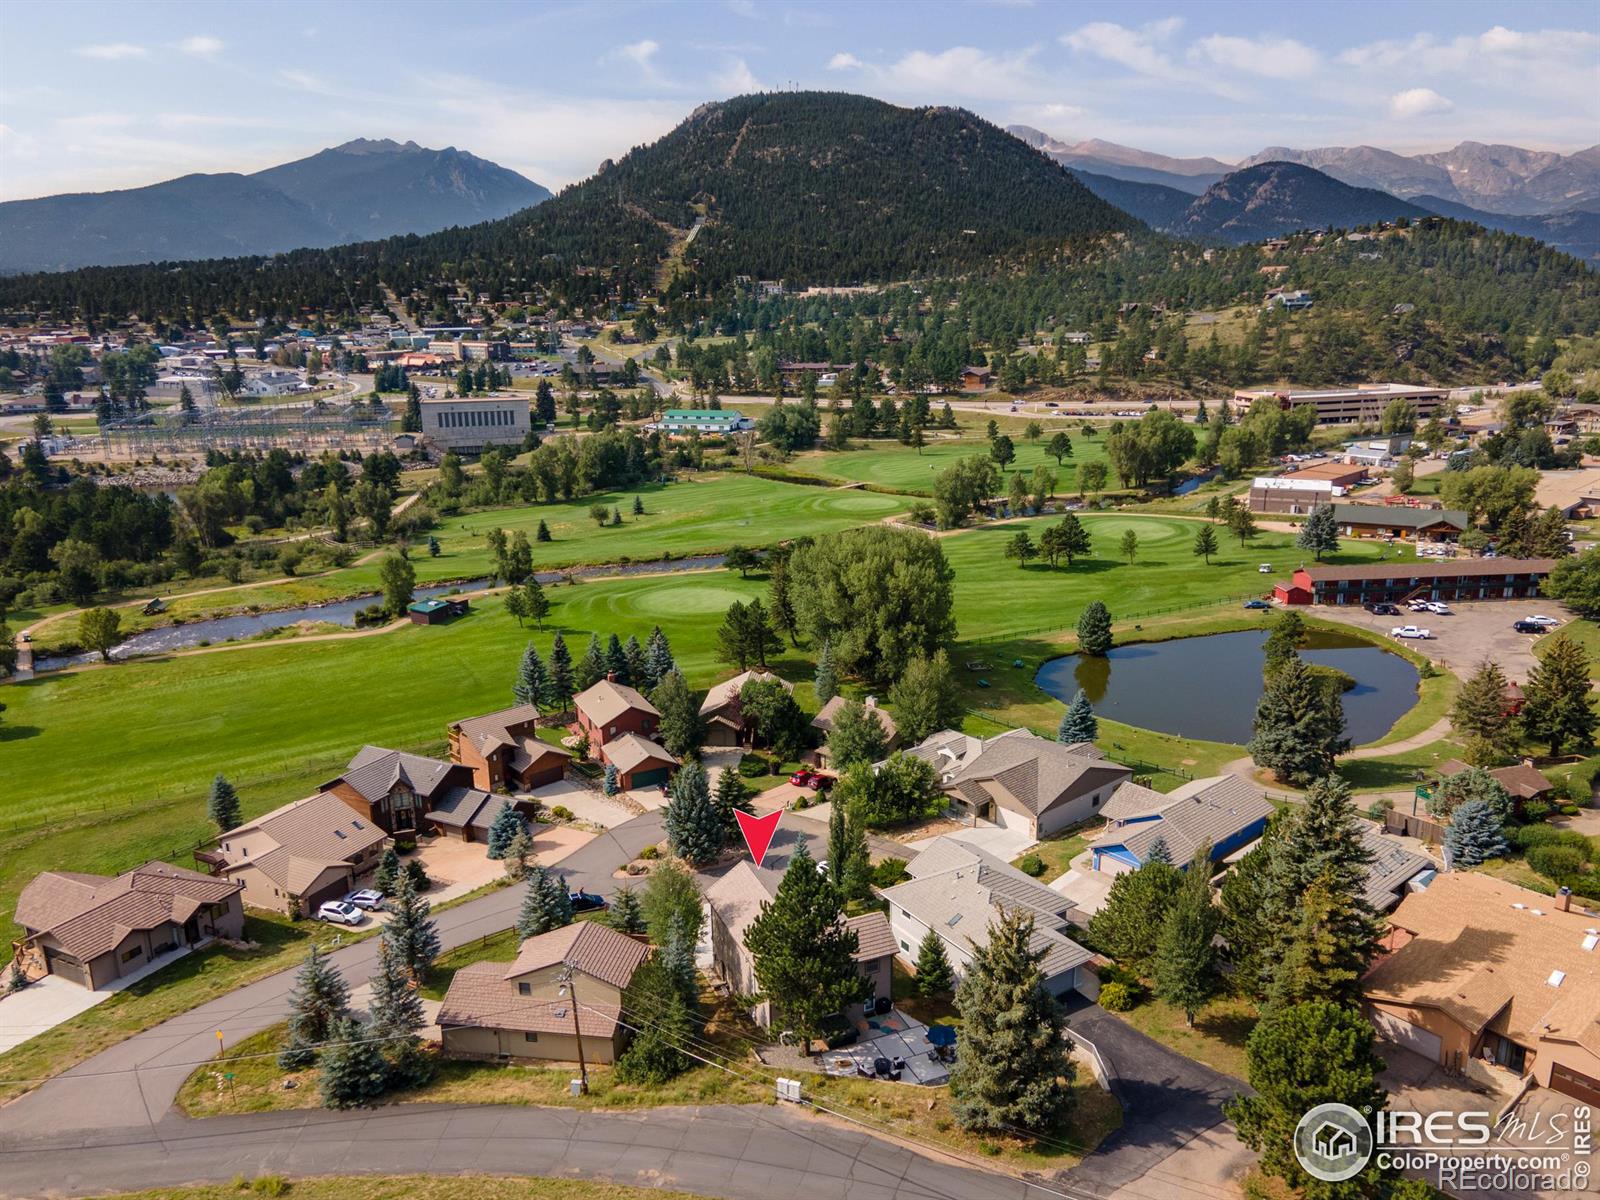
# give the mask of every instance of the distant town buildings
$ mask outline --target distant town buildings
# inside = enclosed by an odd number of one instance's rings
[[[1263,397],[1276,399],[1285,410],[1307,404],[1315,408],[1318,424],[1377,424],[1389,403],[1397,399],[1406,401],[1414,407],[1419,418],[1426,421],[1446,403],[1449,389],[1384,383],[1331,389],[1255,388],[1237,390],[1233,398],[1235,403],[1247,407]]]

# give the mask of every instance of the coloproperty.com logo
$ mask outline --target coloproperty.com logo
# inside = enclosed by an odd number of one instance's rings
[[[1580,1104],[1532,1126],[1509,1114],[1498,1126],[1490,1112],[1476,1111],[1422,1113],[1401,1108],[1368,1114],[1342,1103],[1327,1103],[1311,1108],[1298,1123],[1292,1144],[1301,1167],[1316,1179],[1331,1182],[1348,1181],[1374,1162],[1380,1169],[1420,1173],[1443,1189],[1474,1190],[1581,1192],[1588,1187],[1593,1147],[1591,1109]]]

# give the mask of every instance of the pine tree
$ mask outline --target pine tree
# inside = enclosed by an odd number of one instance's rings
[[[712,801],[725,830],[725,843],[734,843],[739,837],[739,826],[735,812],[743,811],[750,815],[753,811],[750,805],[750,791],[739,777],[737,770],[730,767],[722,770],[719,774]]]
[[[954,985],[954,976],[942,939],[935,930],[930,929],[920,942],[917,955],[915,983],[918,995],[926,999],[930,999],[951,991]]]
[[[337,1024],[348,1012],[349,989],[339,972],[327,962],[318,945],[314,942],[297,975],[295,986],[289,997],[290,1009],[287,1046],[278,1057],[279,1066],[287,1070],[300,1069],[315,1060],[320,1046],[329,1040]]]
[[[605,657],[598,634],[592,634],[586,650],[576,669],[576,687],[579,692],[585,691],[599,681],[605,678],[607,668]]]
[[[568,708],[577,690],[575,684],[573,662],[562,635],[558,632],[553,638],[548,667],[549,682],[546,703],[548,708],[561,713]]]
[[[1282,780],[1298,783],[1331,775],[1337,754],[1348,748],[1349,742],[1345,736],[1342,704],[1316,681],[1298,655],[1293,655],[1268,679],[1253,721],[1254,732],[1248,748],[1255,764],[1273,771]]]
[[[1080,653],[1095,657],[1104,657],[1112,647],[1111,616],[1105,604],[1099,600],[1093,600],[1084,611],[1077,622],[1077,634]]]
[[[1047,990],[1039,964],[1045,950],[1031,950],[1034,919],[1015,908],[1004,911],[990,926],[985,944],[974,943],[973,958],[955,995],[962,1018],[962,1050],[950,1076],[951,1108],[963,1129],[982,1131],[1020,1129],[1044,1132],[1058,1127],[1072,1107],[1075,1072],[1059,1008]]]
[[[1156,996],[1184,1012],[1187,1026],[1193,1026],[1195,1012],[1216,992],[1218,981],[1217,953],[1214,944],[1221,916],[1212,901],[1210,844],[1199,848],[1185,872],[1162,923],[1153,962],[1153,970]]]
[[[646,646],[647,676],[653,688],[668,674],[677,670],[667,637],[661,630],[659,626],[655,626],[647,640]]]
[[[614,631],[609,637],[605,653],[605,667],[607,673],[614,676],[617,682],[632,685],[633,681],[629,674],[627,658],[622,641]]]
[[[413,978],[420,981],[431,967],[441,948],[436,926],[430,917],[430,904],[419,897],[416,884],[409,872],[402,876],[389,907],[389,918],[382,935],[400,962]]]
[[[389,1071],[380,1044],[373,1039],[362,1025],[350,1018],[343,1018],[338,1021],[322,1057],[319,1083],[322,1102],[326,1108],[341,1109],[364,1106],[381,1097],[388,1087]]]
[[[791,1028],[807,1041],[818,1034],[822,1018],[864,998],[864,982],[856,970],[853,956],[858,948],[857,934],[843,925],[843,896],[827,877],[818,870],[804,838],[800,839],[773,900],[765,905],[746,931],[745,944],[753,956],[756,978],[781,1027]]]
[[[1545,652],[1531,671],[1524,689],[1526,698],[1519,718],[1528,737],[1548,743],[1552,756],[1558,756],[1569,742],[1585,748],[1592,744],[1600,719],[1591,702],[1590,662],[1582,647],[1563,633],[1552,638],[1543,648]]]
[[[372,997],[369,1007],[368,1036],[381,1040],[382,1052],[387,1062],[390,1086],[412,1086],[423,1081],[431,1069],[431,1062],[422,1052],[418,1033],[426,1022],[420,994],[387,943],[380,939],[377,972],[372,979]]]
[[[507,878],[513,881],[521,881],[526,873],[528,859],[532,852],[532,840],[526,826],[518,830],[507,845],[504,856],[505,872]]]
[[[516,927],[519,938],[529,938],[571,924],[573,917],[570,896],[564,884],[554,877],[541,865],[530,866],[526,874],[526,888]]]
[[[544,621],[551,611],[551,602],[545,594],[542,586],[536,577],[530,575],[523,586],[524,604],[523,606],[528,617],[535,620],[538,626],[542,630]]]
[[[682,767],[669,785],[669,798],[665,814],[665,826],[672,852],[693,866],[704,866],[716,860],[725,845],[727,830],[722,816],[712,802],[706,772],[699,763],[691,760]]]
[[[1508,752],[1514,737],[1514,718],[1506,699],[1507,679],[1498,664],[1491,660],[1485,660],[1461,687],[1451,711],[1451,722],[1459,734],[1479,739],[1500,754]]]
[[[1354,899],[1331,888],[1327,880],[1319,877],[1300,899],[1300,908],[1284,954],[1268,987],[1268,1001],[1275,1005],[1288,1005],[1310,1001],[1330,1001],[1354,1007],[1360,1003],[1360,980],[1371,954],[1345,936],[1345,931],[1366,918],[1364,914],[1353,911]]]
[[[538,706],[549,690],[549,676],[544,664],[531,640],[526,645],[520,661],[513,687],[513,696],[518,705]]]
[[[1323,554],[1337,551],[1339,546],[1338,528],[1332,505],[1317,505],[1303,522],[1295,544],[1302,549],[1312,551],[1317,561],[1321,561]]]
[[[1084,691],[1080,688],[1075,694],[1058,724],[1057,742],[1062,744],[1093,743],[1098,736],[1098,723],[1092,707]]]
[[[538,524],[535,537],[536,542],[547,543],[553,541],[552,536],[545,520],[541,519]]]
[[[1094,944],[1120,963],[1133,970],[1141,970],[1155,954],[1164,918],[1180,885],[1179,874],[1169,863],[1147,860],[1144,865],[1133,871],[1122,872],[1114,877],[1105,904],[1092,917],[1089,925]]]
[[[832,654],[830,640],[824,640],[818,658],[815,676],[815,695],[819,705],[825,704],[837,695],[839,690]]]
[[[622,1022],[632,1033],[628,1046],[616,1062],[615,1075],[621,1083],[657,1086],[666,1083],[694,1064],[682,1048],[694,1045],[695,1027],[692,1013],[663,963],[653,958],[647,961],[637,970],[624,995]]]
[[[698,980],[695,964],[695,939],[689,935],[682,914],[675,914],[670,922],[668,937],[660,948],[658,957],[674,987],[692,1011],[697,1004],[698,994]]]
[[[619,778],[619,772],[613,763],[608,762],[605,767],[602,782],[602,790],[604,795],[608,797],[615,796],[620,789]]]
[[[1450,824],[1445,833],[1444,842],[1458,863],[1465,866],[1476,866],[1490,859],[1506,856],[1509,848],[1503,833],[1500,819],[1484,800],[1471,800],[1461,805],[1452,815]]]
[[[502,860],[506,857],[513,841],[518,834],[526,832],[526,822],[514,804],[507,803],[497,812],[489,828],[487,840],[486,857],[495,860]]]
[[[401,872],[401,863],[397,852],[392,843],[385,848],[374,876],[374,887],[386,897],[393,895]]]
[[[635,495],[632,504],[632,511],[633,515],[642,515],[646,512],[642,496]]]
[[[638,688],[646,687],[649,683],[648,664],[645,653],[636,636],[631,635],[623,647],[623,654],[627,679],[631,686]]]
[[[1217,553],[1219,548],[1217,536],[1212,526],[1202,524],[1197,528],[1193,545],[1193,552],[1195,556],[1202,557],[1208,566],[1210,555]]]
[[[704,731],[704,723],[699,714],[699,705],[684,678],[676,669],[671,669],[662,676],[661,680],[650,694],[650,700],[660,713],[657,729],[657,739],[669,752],[680,758],[697,750],[701,743]]]
[[[241,817],[240,802],[236,791],[229,781],[220,772],[213,778],[208,800],[208,815],[220,832],[225,832],[239,825]]]
[[[1269,679],[1296,654],[1305,641],[1306,629],[1304,618],[1295,609],[1285,609],[1274,619],[1271,630],[1263,644],[1263,679]]]
[[[616,891],[607,910],[606,920],[609,925],[621,932],[633,934],[645,932],[646,927],[637,892],[633,888],[624,886]]]
[[[1147,850],[1145,857],[1146,863],[1156,863],[1172,867],[1173,863],[1170,847],[1163,835],[1158,834]]]

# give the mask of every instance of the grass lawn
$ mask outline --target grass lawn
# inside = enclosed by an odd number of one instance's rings
[[[313,921],[291,922],[282,916],[248,911],[244,937],[258,946],[246,952],[219,945],[176,961],[72,1019],[0,1055],[0,1104],[29,1089],[35,1080],[47,1078],[136,1033],[257,979],[297,965],[314,942],[330,946],[339,932],[333,926]]]
[[[1245,1044],[1257,1016],[1254,1004],[1248,1000],[1226,997],[1211,1001],[1197,1013],[1193,1027],[1187,1026],[1183,1011],[1152,997],[1129,1011],[1116,1015],[1142,1033],[1180,1053],[1237,1079],[1246,1078]]]
[[[1063,874],[1069,869],[1071,860],[1084,851],[1089,846],[1088,832],[1102,826],[1105,822],[1096,818],[1043,839],[1020,857],[1013,860],[1011,865],[1020,867],[1022,860],[1034,855],[1044,863],[1046,869],[1037,877],[1043,882],[1047,883]]]
[[[247,1200],[252,1196],[285,1196],[297,1200],[647,1200],[695,1200],[685,1192],[570,1179],[511,1177],[468,1174],[448,1176],[386,1176],[315,1177],[288,1181],[281,1176],[267,1175],[248,1181],[241,1177],[229,1184],[198,1185],[119,1194],[111,1200]]]
[[[865,448],[845,451],[819,451],[800,454],[791,464],[795,472],[854,482],[861,482],[911,494],[931,495],[934,476],[963,458],[990,453],[986,436],[930,441],[921,451],[895,443],[875,441],[860,444]],[[1031,442],[1018,432],[1011,432],[1017,455],[1006,474],[1020,470],[1026,475],[1041,464],[1057,474],[1060,495],[1077,492],[1077,468],[1087,461],[1106,462],[1103,437],[1087,440],[1081,434],[1082,421],[1045,423],[1045,435]],[[1058,427],[1073,440],[1073,455],[1059,464],[1044,448]],[[1005,480],[1001,492],[1010,484]]]

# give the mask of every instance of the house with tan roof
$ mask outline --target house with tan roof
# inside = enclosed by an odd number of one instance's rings
[[[391,839],[383,830],[351,810],[350,806],[333,794],[325,792],[290,803],[220,835],[213,847],[196,852],[195,858],[219,877],[242,884],[244,902],[252,907],[289,914],[310,915],[325,901],[339,899],[356,887],[358,878],[375,869]]]
[[[495,814],[510,801],[475,786],[472,767],[372,745],[361,748],[341,776],[322,785],[322,791],[336,796],[352,810],[386,833],[404,836],[435,833],[483,842]],[[531,816],[531,805],[517,805]]]
[[[627,1032],[622,1022],[624,996],[635,973],[653,951],[648,943],[598,922],[582,921],[523,940],[513,962],[482,961],[460,968],[453,977],[436,1018],[444,1053],[453,1057],[496,1060],[539,1059],[573,1063],[578,1060],[578,1037],[582,1037],[583,1057],[587,1062],[614,1063],[626,1047]]]
[[[951,739],[935,748],[930,758],[941,771],[941,785],[953,808],[961,814],[1026,831],[1034,841],[1095,817],[1119,786],[1133,778],[1129,768],[1109,760],[1091,744],[1064,745],[1020,729],[985,740],[977,748]]]
[[[1477,872],[1454,872],[1439,876],[1429,887],[1406,896],[1392,915],[1383,952],[1362,980],[1363,1003],[1381,1036],[1439,1065],[1507,1091],[1528,1080],[1591,1105],[1600,1104],[1600,915],[1573,907],[1570,894],[1550,897]]]
[[[660,712],[638,691],[608,676],[574,697],[576,720],[572,731],[587,737],[592,755],[611,740],[630,733],[653,739],[659,726]]]
[[[532,705],[520,705],[452,723],[448,729],[450,760],[472,769],[474,787],[487,792],[528,791],[562,781],[573,755],[568,749],[537,738],[538,709]]]
[[[20,892],[13,917],[25,934],[13,950],[29,977],[53,974],[93,991],[145,967],[169,951],[199,946],[216,937],[239,939],[243,933],[242,885],[236,881],[219,879],[161,862],[151,862],[115,877],[76,872],[45,872],[36,877]]]
[[[984,850],[945,835],[937,838],[906,866],[911,878],[879,893],[889,904],[888,918],[898,957],[913,969],[921,943],[931,930],[940,937],[955,975],[960,978],[970,966],[975,948],[986,944],[990,926],[1005,911],[1021,910],[1035,920],[1030,948],[1041,955],[1040,964],[1048,991],[1059,997],[1074,989],[1092,999],[1098,995],[1098,977],[1092,969],[1096,956],[1068,936],[1071,901]]]
[[[699,714],[706,727],[705,744],[720,747],[749,746],[753,740],[753,731],[743,719],[739,695],[746,684],[752,682],[776,681],[792,693],[793,685],[769,670],[759,668],[745,671],[712,687],[700,705]]]
[[[843,696],[835,696],[825,703],[810,723],[812,728],[818,731],[823,740],[816,753],[817,764],[825,769],[833,766],[826,739],[832,734],[835,721],[840,711],[849,700]],[[891,750],[897,745],[899,738],[897,726],[892,716],[878,704],[877,697],[869,695],[860,702],[870,716],[877,721],[885,736],[886,744]]]
[[[1166,803],[1155,805],[1148,788],[1112,798],[1110,806],[1116,816],[1105,831],[1090,844],[1093,870],[1114,874],[1137,869],[1146,863],[1157,842],[1164,843],[1172,864],[1183,869],[1201,847],[1210,844],[1212,862],[1219,862],[1259,839],[1274,809],[1262,788],[1233,774],[1190,781],[1162,798]]]
[[[760,991],[752,955],[743,941],[750,925],[776,893],[782,874],[757,867],[742,858],[705,890],[713,965],[733,994],[751,996]],[[853,958],[864,982],[863,1000],[892,997],[892,963],[898,949],[889,922],[881,911],[874,910],[846,919],[844,925],[857,934],[858,946]],[[765,1028],[771,1021],[770,1004],[764,999],[751,1010],[752,1019]]]

